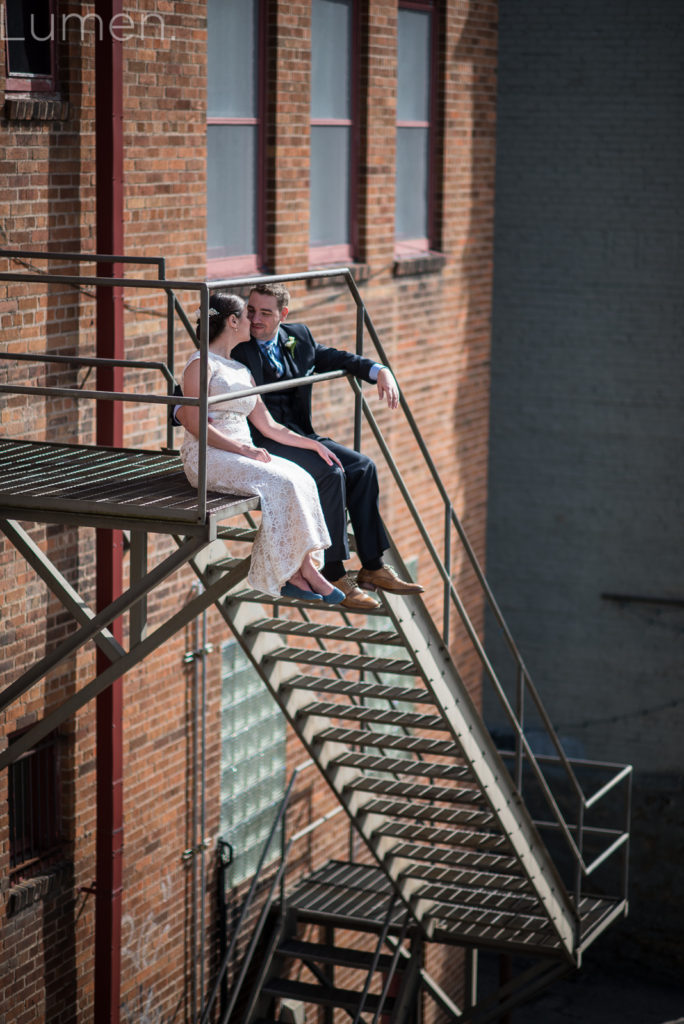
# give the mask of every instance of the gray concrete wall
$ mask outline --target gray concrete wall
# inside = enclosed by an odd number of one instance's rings
[[[633,938],[640,956],[645,954],[637,928],[651,950],[683,945],[684,887],[681,882],[684,756],[684,606],[675,604],[607,600],[606,593],[684,601],[684,4],[679,0],[563,0],[507,0],[501,3],[488,566],[489,579],[555,724],[573,755],[634,763],[636,773]],[[488,700],[485,711],[493,728],[506,732],[500,711]],[[494,661],[503,667],[501,648],[490,631]]]

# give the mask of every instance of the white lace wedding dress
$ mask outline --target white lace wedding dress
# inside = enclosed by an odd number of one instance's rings
[[[207,446],[207,486],[209,490],[240,495],[259,495],[261,507],[261,524],[254,542],[248,579],[253,588],[276,597],[282,586],[298,569],[307,553],[319,552],[330,545],[330,539],[321,508],[315,483],[310,474],[289,460],[274,456],[266,464],[235,453]],[[255,395],[210,406],[211,424],[234,441],[252,444],[247,419],[257,401]],[[248,370],[242,363],[209,352],[209,397],[254,386]],[[180,452],[186,475],[192,486],[197,487],[199,442],[187,429]],[[314,556],[314,561],[320,565],[322,558]],[[200,357],[197,352],[187,364]]]

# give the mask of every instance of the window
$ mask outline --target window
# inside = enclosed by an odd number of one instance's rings
[[[224,644],[222,655],[222,727],[220,828],[222,834],[234,849],[229,879],[234,886],[252,876],[271,828],[284,793],[285,779],[285,719],[277,704],[245,655],[234,641]],[[277,841],[272,846],[273,857],[280,856],[280,847]]]
[[[311,45],[310,216],[311,261],[313,265],[351,259],[353,253],[352,224],[355,201],[355,176],[350,172],[355,163],[355,117],[356,97],[354,0],[312,0]]]
[[[7,77],[5,87],[7,91],[36,92],[49,92],[55,89],[55,49],[54,45],[55,29],[54,0],[7,0],[5,7],[5,32]]]
[[[14,881],[33,873],[62,853],[58,751],[59,735],[54,731],[34,748],[28,751],[9,767],[8,783],[10,851],[10,871]]]
[[[262,34],[264,30],[261,0],[208,0],[208,114],[207,137],[207,209],[208,267],[210,274],[218,276],[256,271],[261,263],[264,184],[262,170],[263,88],[259,78],[260,55],[263,51]]]
[[[428,251],[431,245],[432,225],[432,125],[433,121],[432,54],[434,30],[431,6],[424,3],[405,3],[398,10],[398,39],[395,240],[398,255]]]

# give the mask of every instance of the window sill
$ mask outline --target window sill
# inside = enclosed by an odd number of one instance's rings
[[[415,276],[441,272],[447,261],[446,254],[437,252],[425,252],[409,256],[398,256],[395,260],[393,267],[393,273],[395,277]]]
[[[8,917],[16,915],[31,906],[55,895],[57,891],[71,870],[71,865],[67,863],[61,863],[45,871],[44,873],[10,885],[7,890],[6,903]]]
[[[46,95],[22,93],[5,93],[5,118],[14,121],[63,121],[68,119],[69,113],[69,103],[58,94]]]
[[[344,265],[349,271],[354,281],[358,283],[367,280],[370,275],[370,268],[368,264],[362,263],[350,263],[346,264],[336,264],[337,267]],[[340,281],[340,277],[322,277],[307,279],[307,286],[310,290],[323,288],[330,286],[339,286]],[[310,266],[310,270],[322,271],[326,269],[324,265]]]

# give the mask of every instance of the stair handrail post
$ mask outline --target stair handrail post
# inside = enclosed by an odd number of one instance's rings
[[[221,962],[213,988],[200,1020],[200,1024],[207,1024],[217,995],[226,972],[233,955],[242,926],[253,901],[259,879],[269,850],[274,837],[281,822],[284,818],[297,774],[314,762],[310,759],[294,769],[287,786],[268,836],[263,847],[246,897],[243,903],[239,918],[234,930],[231,942]],[[281,862],[281,868],[276,877],[279,881],[283,873],[288,850],[294,840],[294,836],[285,851],[285,857]],[[232,1013],[232,1001],[230,1007]]]
[[[444,527],[444,563],[445,575],[451,582],[452,562],[452,534],[451,527],[452,523],[453,507],[451,502],[447,502],[444,510],[445,514]],[[442,635],[445,645],[449,647],[451,597],[449,584],[445,577],[444,586],[443,625]]]
[[[198,494],[198,520],[204,523],[206,516],[207,492],[207,460],[208,438],[208,377],[209,306],[210,300],[209,286],[205,283],[200,288],[200,328],[199,333],[200,369],[199,396],[199,439],[198,480],[197,488]]]
[[[358,300],[355,295],[356,307],[356,354],[363,357],[364,339],[364,324],[365,310],[363,302],[357,289]],[[360,452],[361,448],[362,420],[362,407],[360,397],[355,395],[354,416],[354,449]],[[349,271],[346,278],[348,286],[350,281],[354,281]]]
[[[517,688],[516,703],[516,710],[517,718],[520,728],[520,732],[524,734],[525,694],[525,690],[524,675],[522,666],[518,662],[516,684]],[[522,796],[523,782],[523,753],[520,733],[516,733],[515,742],[515,776],[516,786],[520,795]]]
[[[584,864],[584,826],[585,804],[584,797],[578,798],[577,815],[576,838],[577,848],[579,852],[575,870],[575,907],[577,916],[579,921],[581,892]]]
[[[380,996],[378,1005],[371,1024],[378,1024],[389,992],[390,986],[393,981],[399,959],[411,916],[410,912],[407,908],[402,928],[389,968],[387,972]]]
[[[382,947],[385,943],[391,922],[397,897],[397,892],[393,890],[388,911],[384,922],[382,931],[378,939],[373,959],[368,971],[353,1024],[360,1024],[371,983],[379,962]]]

